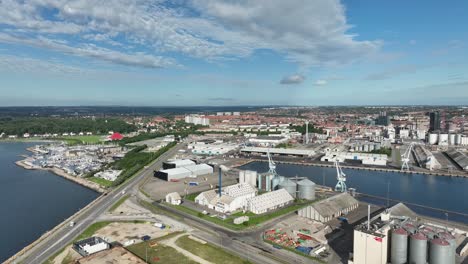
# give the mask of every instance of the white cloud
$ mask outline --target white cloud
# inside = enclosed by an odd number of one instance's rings
[[[303,75],[295,74],[294,75],[286,76],[281,79],[280,84],[287,84],[285,85],[294,84],[299,84],[303,82],[304,82],[305,78]]]
[[[315,85],[319,86],[323,86],[327,84],[328,83],[327,80],[317,80],[315,83]]]
[[[258,49],[267,49],[275,51],[302,67],[325,65],[337,65],[351,62],[376,53],[381,45],[380,41],[358,41],[353,34],[347,33],[352,26],[347,23],[343,5],[337,0],[321,0],[311,1],[293,0],[285,1],[281,0],[255,1],[245,0],[235,1],[196,0],[177,2],[158,0],[112,0],[96,2],[92,0],[37,0],[25,1],[3,0],[0,4],[0,23],[6,26],[10,36],[16,38],[15,43],[41,47],[77,56],[85,56],[110,62],[147,67],[166,67],[178,64],[171,57],[174,52],[210,61],[241,58],[249,56]],[[45,39],[51,40],[53,44],[35,44],[38,40],[43,43]],[[57,45],[58,39],[64,39],[69,41]]]

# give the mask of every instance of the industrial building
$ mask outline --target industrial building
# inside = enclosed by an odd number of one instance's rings
[[[353,257],[348,263],[359,264],[384,264],[388,263],[397,264],[413,263],[418,264],[452,264],[456,263],[457,253],[456,254],[457,240],[461,240],[466,239],[466,231],[457,230],[419,220],[419,221],[398,212],[402,207],[405,208],[401,203],[397,205],[382,213],[372,218],[355,228],[354,232]],[[403,211],[412,211],[407,208]]]
[[[279,144],[284,143],[286,143],[289,139],[285,137],[279,136],[256,136],[258,137],[249,138],[249,143],[250,143],[257,146],[266,147],[274,147]]]
[[[82,257],[87,256],[94,253],[105,250],[110,248],[110,244],[103,240],[102,238],[98,237],[91,237],[73,243],[73,249],[78,252]]]
[[[289,204],[293,203],[294,199],[285,189],[281,189],[274,191],[270,192],[251,198],[247,202],[247,209],[255,214],[262,214],[285,206]]]
[[[163,164],[162,166],[164,170],[168,169],[184,167],[193,165],[197,164],[193,161],[188,159],[180,159],[176,160],[170,160],[163,162]]]
[[[442,167],[440,163],[431,152],[421,145],[415,145],[413,148],[413,152],[417,162],[419,166],[430,170],[437,170],[442,168],[440,167]]]
[[[222,190],[221,195],[214,190],[210,190],[205,192],[200,193],[195,199],[196,203],[207,207],[223,213],[232,212],[245,208],[247,204],[247,200],[256,196],[257,190],[249,184],[245,183],[237,184],[225,187]]]
[[[248,154],[266,155],[269,151],[271,155],[289,156],[310,157],[315,155],[316,153],[314,150],[308,149],[278,148],[256,147],[245,147],[240,150],[241,153]]]
[[[210,155],[208,156],[217,155],[222,155],[234,150],[236,150],[239,146],[238,144],[232,143],[215,143],[211,144],[191,144],[188,146],[188,150],[189,148],[193,154],[198,155]]]
[[[163,180],[167,181],[171,181],[178,180],[186,178],[194,178],[198,176],[210,174],[214,173],[213,172],[213,167],[210,166],[206,164],[199,164],[197,165],[191,165],[183,167],[179,167],[168,169],[161,170],[154,173],[154,176]]]
[[[463,169],[463,170],[468,171],[468,157],[463,153],[459,151],[455,150],[451,150],[446,152],[446,154],[459,166]]]
[[[359,204],[357,200],[347,193],[341,193],[336,195],[308,206],[299,210],[298,213],[299,216],[321,222],[327,222],[342,215],[346,214],[358,208]]]
[[[180,205],[182,201],[181,197],[178,192],[173,192],[168,194],[167,194],[165,198],[166,202],[173,205]]]
[[[340,161],[338,162],[353,161],[358,161],[364,165],[369,165],[386,166],[388,158],[387,155],[383,154],[362,153],[350,152],[335,152],[327,152],[322,158],[321,156],[321,161],[331,162]]]

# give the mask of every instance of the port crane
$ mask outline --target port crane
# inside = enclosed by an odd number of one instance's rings
[[[402,162],[401,171],[409,171],[410,169],[409,165],[410,157],[412,150],[414,146],[414,143],[411,143],[404,153],[401,157],[402,158]]]
[[[335,187],[335,191],[340,192],[347,192],[346,179],[346,174],[344,173],[339,165],[339,161],[337,160],[335,160],[335,165],[337,172],[337,179],[338,181]]]
[[[274,177],[277,177],[276,166],[276,165],[272,158],[271,159],[271,155],[270,153],[268,148],[267,153],[269,165],[269,174],[274,175]]]

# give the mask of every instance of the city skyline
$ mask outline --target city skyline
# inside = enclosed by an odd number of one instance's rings
[[[1,106],[48,105],[198,106],[211,105],[464,105],[468,96],[467,53],[465,48],[468,37],[463,25],[468,23],[463,14],[467,3],[424,3],[397,1],[378,3],[371,1],[270,1],[240,1],[234,5],[231,1],[107,1],[97,6],[88,1],[44,1],[27,2],[7,1],[0,3],[0,50]]]

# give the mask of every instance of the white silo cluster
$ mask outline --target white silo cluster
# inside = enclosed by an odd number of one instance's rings
[[[451,145],[468,145],[468,137],[465,136],[461,134],[457,134],[437,133],[429,133],[428,136],[427,142],[431,145],[436,145],[436,144],[444,146]]]
[[[443,230],[423,225],[415,228],[415,224],[407,223],[395,227],[391,233],[391,254],[390,256],[392,264],[403,264],[407,263],[422,264],[455,264],[456,244],[455,237],[446,230]]]
[[[358,152],[369,152],[375,150],[379,150],[381,147],[381,143],[367,142],[363,142],[365,143],[354,143],[351,147],[351,151]]]
[[[255,171],[246,170],[244,171],[239,171],[239,183],[247,183],[251,185],[253,187],[257,187],[257,172]]]

